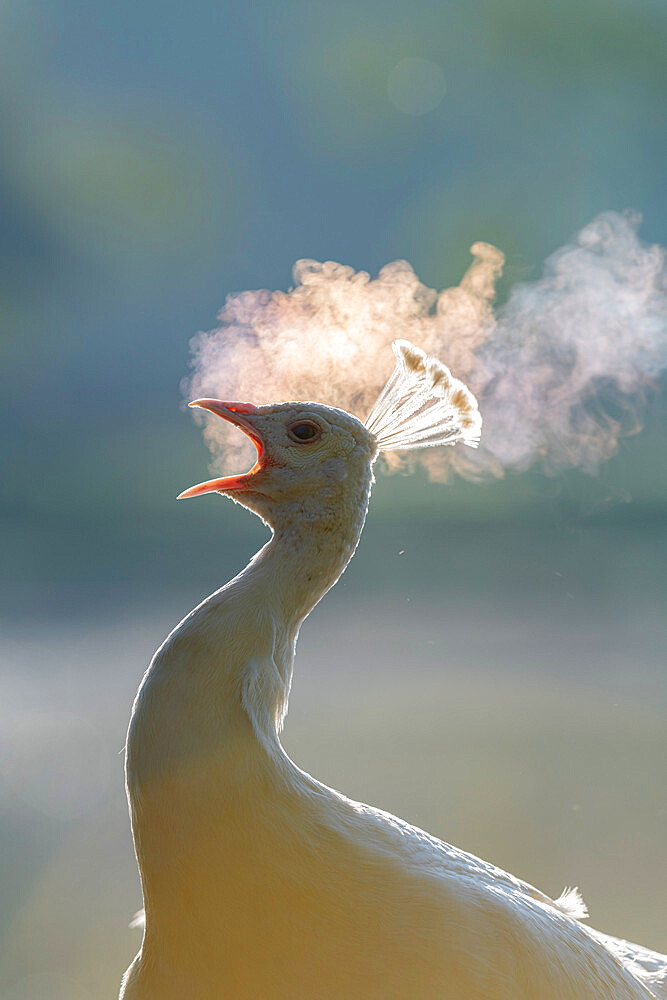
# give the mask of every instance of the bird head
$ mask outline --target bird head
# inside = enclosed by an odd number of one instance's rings
[[[357,418],[347,412],[318,403],[294,402],[257,406],[251,403],[228,402],[207,398],[193,401],[190,405],[210,412],[239,428],[255,445],[258,459],[247,473],[205,481],[184,491],[178,500],[215,492],[228,496],[255,512],[274,528],[295,513],[304,521],[321,521],[343,511],[357,494],[358,501],[365,505],[372,476],[372,465],[377,453],[375,438]]]
[[[363,508],[365,514],[372,477],[372,465],[379,452],[461,443],[474,447],[478,445],[482,421],[474,396],[463,383],[456,379],[445,365],[405,340],[393,343],[396,366],[365,422],[342,410],[316,403],[285,403],[261,406],[200,398],[189,404],[209,411],[238,427],[255,443],[258,459],[249,473],[207,481],[182,492],[179,499],[215,492],[226,494],[257,513],[274,528],[295,512],[301,521],[326,522]]]

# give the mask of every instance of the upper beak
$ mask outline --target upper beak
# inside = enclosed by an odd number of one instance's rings
[[[202,408],[214,413],[241,429],[253,442],[257,451],[257,461],[251,470],[243,475],[220,478],[204,482],[194,486],[182,492],[176,499],[184,499],[202,495],[211,492],[223,492],[231,490],[241,490],[245,488],[250,478],[256,474],[263,466],[261,461],[264,450],[264,443],[252,423],[252,415],[257,413],[257,407],[250,403],[224,402],[214,399],[205,398],[190,402],[190,406]]]

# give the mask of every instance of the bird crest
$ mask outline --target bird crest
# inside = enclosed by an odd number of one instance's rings
[[[479,445],[482,422],[476,398],[464,384],[453,376],[448,368],[436,358],[427,356],[424,351],[405,340],[397,340],[392,345],[397,364],[365,422],[365,426],[374,436],[380,451],[422,448],[439,445],[453,445],[459,441],[471,447]]]

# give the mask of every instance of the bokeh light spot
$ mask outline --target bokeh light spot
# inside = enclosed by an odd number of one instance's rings
[[[391,101],[398,110],[404,113],[417,116],[433,111],[442,103],[446,90],[445,76],[439,66],[429,60],[421,58],[403,58],[390,72],[387,83],[388,94]]]

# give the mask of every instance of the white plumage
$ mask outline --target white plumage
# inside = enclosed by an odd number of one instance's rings
[[[576,1000],[635,1000],[665,997],[666,958],[596,933],[577,922],[586,912],[576,889],[554,901],[526,883],[377,809],[352,801],[300,770],[284,751],[278,738],[287,707],[296,639],[302,621],[343,572],[356,547],[365,518],[378,448],[477,441],[481,422],[473,396],[443,367],[410,345],[400,343],[397,369],[365,425],[348,413],[315,403],[286,403],[264,407],[202,399],[196,404],[239,426],[257,444],[258,462],[249,473],[201,484],[181,496],[222,491],[258,514],[272,527],[272,537],[241,574],[191,612],[159,648],[137,694],[128,735],[126,769],[132,825],[145,902],[145,939],[120,988],[123,1000]]]
[[[462,382],[454,378],[448,368],[435,358],[426,356],[425,352],[406,341],[400,340],[393,343],[397,365],[364,424],[374,436],[379,452],[429,447],[437,445],[452,445],[460,441],[468,446],[477,447],[480,439],[482,421],[475,397]]]

